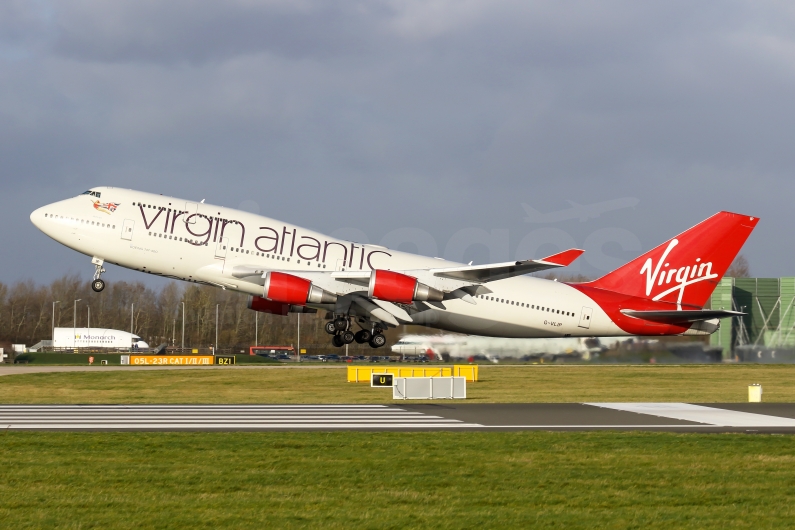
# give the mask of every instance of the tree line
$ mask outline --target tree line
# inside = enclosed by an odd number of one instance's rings
[[[184,309],[184,346],[192,348],[206,348],[216,343],[216,309],[218,314],[218,347],[246,349],[253,345],[298,345],[298,314],[284,316],[258,313],[247,308],[247,295],[210,286],[173,282],[160,289],[154,289],[141,282],[113,281],[100,293],[93,292],[89,284],[75,275],[66,275],[47,285],[39,285],[30,280],[17,282],[11,285],[0,283],[0,342],[32,345],[52,338],[52,327],[84,327],[107,328],[133,332],[152,346],[164,344],[178,347],[182,346]],[[307,348],[308,353],[341,353],[329,343],[330,337],[324,330],[325,313],[300,315],[301,348]],[[387,332],[388,346],[374,351],[367,345],[352,344],[348,347],[358,354],[388,353],[388,347],[404,330],[398,329]]]
[[[184,346],[205,348],[215,344],[216,322],[216,306],[218,313],[218,348],[247,348],[252,345],[297,345],[298,314],[283,316],[258,313],[247,308],[247,295],[210,286],[180,282],[171,282],[161,289],[154,289],[141,282],[113,281],[100,293],[92,292],[89,282],[82,281],[78,275],[66,275],[47,285],[41,285],[29,280],[7,285],[0,282],[0,343],[23,343],[29,346],[51,338],[53,324],[57,327],[93,327],[131,331],[153,346],[164,344],[182,346],[183,308],[184,301]],[[301,348],[308,348],[308,353],[340,352],[330,345],[330,337],[323,329],[325,314],[301,314]],[[388,346],[374,351],[385,352],[404,333],[438,333],[438,331],[414,326],[402,327],[386,331]],[[750,274],[748,260],[740,254],[727,272],[727,276],[745,277]],[[544,274],[547,279],[563,281],[587,281],[592,279],[581,275],[569,276],[557,272]],[[360,354],[373,352],[368,345],[349,345]]]

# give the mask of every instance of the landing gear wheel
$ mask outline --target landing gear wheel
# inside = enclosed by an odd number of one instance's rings
[[[335,335],[332,339],[332,344],[336,347],[341,347],[345,344],[344,343],[339,335]]]
[[[334,320],[334,323],[336,331],[344,331],[348,329],[349,325],[349,323],[347,319],[343,318],[338,318]]]
[[[324,328],[327,333],[331,335],[335,335],[337,330],[336,329],[335,322],[333,321],[329,321],[325,324]]]
[[[372,337],[372,333],[368,330],[363,329],[355,334],[354,340],[359,344],[364,344],[369,342]]]
[[[354,342],[355,338],[354,333],[350,331],[346,331],[339,335],[339,336],[341,340],[344,344],[349,344],[353,342]]]
[[[96,279],[92,281],[92,287],[93,291],[98,292],[100,292],[104,290],[106,284],[105,283],[102,279]]]
[[[380,334],[376,334],[370,339],[369,344],[372,348],[380,348],[386,344],[386,340],[385,336],[379,333]]]

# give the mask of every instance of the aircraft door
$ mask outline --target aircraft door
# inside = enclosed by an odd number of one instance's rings
[[[122,226],[122,231],[121,238],[127,240],[132,240],[134,225],[134,220],[129,219],[125,219]]]
[[[592,313],[592,308],[587,307],[583,307],[582,310],[580,319],[579,323],[579,327],[585,328],[589,330],[591,321]]]
[[[228,241],[228,237],[223,237],[218,240],[215,252],[215,257],[219,259],[225,259],[227,251]]]

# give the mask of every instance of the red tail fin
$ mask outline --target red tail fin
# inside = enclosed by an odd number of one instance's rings
[[[627,264],[588,284],[592,287],[613,291],[623,294],[660,301],[672,302],[681,305],[703,307],[707,300],[758,222],[758,218],[727,212],[720,212]]]

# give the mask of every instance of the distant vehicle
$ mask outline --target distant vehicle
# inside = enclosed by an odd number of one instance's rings
[[[592,337],[588,338],[578,337],[546,339],[519,339],[484,337],[468,335],[446,335],[405,335],[392,348],[392,352],[404,355],[417,355],[421,358],[434,358],[440,361],[446,355],[454,359],[466,359],[476,356],[483,356],[494,362],[502,358],[547,357],[565,356],[587,360],[606,350],[598,338]]]
[[[258,355],[267,357],[278,358],[279,355],[284,355],[295,356],[295,349],[291,346],[253,346],[249,348],[249,355]]]
[[[149,349],[149,345],[138,336],[124,331],[102,328],[54,328],[54,335],[53,348],[58,349],[89,348],[102,348],[142,350]]]

